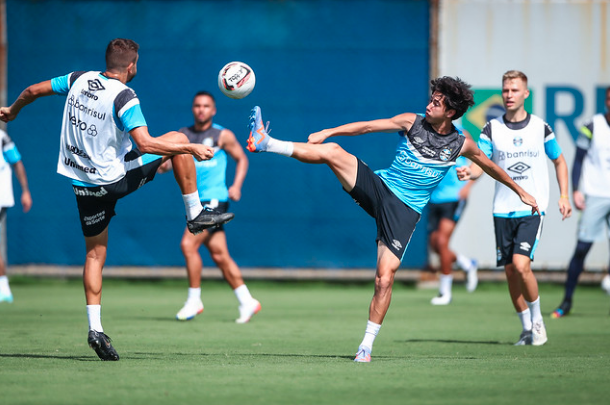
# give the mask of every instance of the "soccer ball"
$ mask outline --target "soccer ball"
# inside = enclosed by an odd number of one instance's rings
[[[220,70],[218,77],[218,84],[221,91],[227,96],[234,99],[240,99],[245,97],[251,93],[255,86],[255,75],[251,67],[244,63],[235,61],[227,64]]]

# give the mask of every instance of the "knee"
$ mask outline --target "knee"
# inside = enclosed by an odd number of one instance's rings
[[[393,274],[389,274],[387,275],[377,276],[375,282],[376,291],[386,291],[391,289],[393,284],[393,278],[394,280]]]
[[[328,143],[321,144],[322,148],[321,150],[323,159],[327,161],[332,161],[337,156],[344,151],[337,143],[332,142]]]
[[[589,242],[578,241],[577,244],[574,254],[575,259],[580,259],[584,260],[590,249],[593,243]]]
[[[199,245],[196,243],[185,238],[181,241],[180,247],[184,255],[192,254],[193,252],[197,252]]]

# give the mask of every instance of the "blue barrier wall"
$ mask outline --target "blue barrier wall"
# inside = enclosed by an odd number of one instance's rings
[[[11,103],[27,85],[78,70],[104,70],[104,51],[109,40],[118,37],[132,38],[141,45],[138,77],[130,84],[139,96],[151,134],[158,135],[192,123],[190,104],[194,92],[207,88],[217,95],[218,112],[216,122],[232,129],[245,147],[247,136],[247,118],[253,105],[263,106],[263,119],[271,121],[274,137],[304,142],[311,132],[349,122],[387,117],[407,111],[422,112],[428,99],[429,10],[427,1],[236,1],[54,1],[8,0],[8,99]],[[272,154],[250,155],[250,169],[240,202],[231,204],[237,218],[226,227],[232,255],[241,266],[302,267],[375,267],[375,221],[353,202],[327,167],[308,165]],[[19,206],[8,211],[8,255],[11,264],[42,263],[77,265],[84,261],[84,248],[75,201],[69,181],[56,173],[63,97],[55,96],[41,99],[24,109],[18,119],[7,126],[23,156],[30,181],[34,204],[30,213],[23,214]],[[117,216],[112,220],[107,265],[183,265],[179,243],[184,227],[184,207],[172,175],[166,174],[117,204]],[[396,134],[373,134],[354,138],[333,139],[375,169],[389,166],[398,140]],[[220,95],[216,82],[219,69],[231,60],[242,60],[254,68],[258,85],[250,96],[238,101]],[[425,227],[422,223],[413,238],[403,266],[422,266],[426,261]]]

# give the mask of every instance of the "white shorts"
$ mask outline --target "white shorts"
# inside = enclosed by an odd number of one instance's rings
[[[580,216],[578,228],[578,240],[585,242],[593,242],[602,239],[606,236],[610,239],[610,198],[590,196],[586,196],[586,205]]]

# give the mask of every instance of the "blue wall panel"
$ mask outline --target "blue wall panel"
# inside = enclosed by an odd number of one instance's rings
[[[76,1],[44,1],[8,0],[8,99],[12,102],[27,85],[78,70],[104,70],[104,49],[111,38],[129,37],[141,45],[138,77],[130,84],[140,97],[151,134],[158,135],[191,123],[190,103],[193,93],[204,88],[217,94],[217,122],[232,129],[245,147],[249,111],[255,104],[263,107],[263,119],[272,121],[272,134],[282,139],[305,141],[311,132],[349,122],[387,117],[407,111],[422,112],[428,99],[428,1],[420,1]],[[375,267],[375,222],[351,200],[327,167],[306,165],[277,155],[250,155],[250,169],[243,191],[242,201],[231,204],[237,218],[226,228],[232,254],[241,266],[306,267]],[[45,263],[77,265],[83,262],[84,249],[75,201],[68,180],[55,173],[64,97],[45,97],[24,109],[18,119],[7,126],[24,157],[34,200],[32,212],[23,215],[17,206],[8,215],[8,239],[9,259],[12,264]],[[110,230],[108,265],[183,265],[179,244],[184,225],[184,208],[172,175],[166,174],[119,203]],[[332,139],[376,169],[389,166],[398,137],[393,134],[373,134],[354,138]],[[241,60],[253,66],[257,76],[257,86],[251,95],[240,101],[221,96],[216,83],[217,71],[230,60]],[[403,266],[422,266],[426,260],[425,228],[422,223],[414,236]]]

